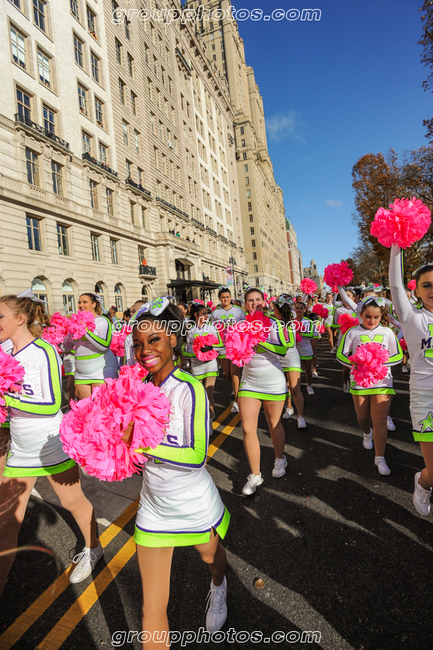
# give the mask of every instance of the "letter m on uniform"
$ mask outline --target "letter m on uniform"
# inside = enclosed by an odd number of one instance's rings
[[[433,335],[433,324],[429,324],[428,328],[430,336],[426,339],[423,338],[421,341],[421,350],[425,350],[424,354],[425,358],[433,358],[433,351],[431,348],[432,339]]]

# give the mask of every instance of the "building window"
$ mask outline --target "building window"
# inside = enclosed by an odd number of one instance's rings
[[[29,250],[42,251],[41,223],[42,222],[38,219],[30,217],[26,217],[27,234],[28,240],[28,244]]]
[[[249,184],[249,177],[245,177],[245,185],[248,186]]]
[[[133,77],[133,57],[128,53],[127,57],[128,65],[128,70],[131,77]]]
[[[59,254],[65,256],[69,256],[70,254],[69,250],[68,231],[67,227],[57,223],[56,226],[57,233],[58,249]]]
[[[55,133],[55,114],[51,109],[44,105],[43,108],[43,121],[45,130],[50,133]]]
[[[81,113],[87,116],[88,114],[87,94],[87,90],[82,86],[79,83],[78,87],[78,91],[79,107]]]
[[[251,244],[253,248],[256,247],[256,243],[255,240],[251,240]]]
[[[135,203],[131,202],[130,203],[130,212],[131,222],[134,226],[135,224]]]
[[[246,193],[247,198],[250,198],[251,196],[251,191],[248,189],[247,188]]]
[[[53,190],[56,195],[63,196],[62,170],[62,166],[53,161],[51,163]]]
[[[126,145],[128,145],[128,124],[123,120],[122,119],[122,124],[123,140]]]
[[[252,222],[253,222],[253,218],[254,219],[252,214],[250,214],[249,217],[249,221]]]
[[[127,177],[128,179],[132,179],[132,164],[130,161],[126,160],[126,169]]]
[[[108,151],[107,147],[103,144],[99,142],[99,160],[106,165],[108,165]]]
[[[119,312],[123,312],[123,304],[122,289],[120,285],[116,283],[114,291],[115,297],[115,302],[116,310]]]
[[[103,128],[104,124],[103,117],[103,104],[99,99],[95,98],[95,116],[97,124],[99,127]]]
[[[257,260],[257,253],[255,252],[253,252],[253,260]]]
[[[246,146],[246,141],[247,140],[243,139],[241,141],[241,146],[244,147]]]
[[[44,84],[49,87],[51,87],[50,76],[50,58],[43,53],[39,49],[37,54],[38,58],[38,64],[39,80]]]
[[[107,186],[105,189],[105,194],[107,201],[107,214],[109,214],[112,216],[114,215],[113,196],[113,190],[110,190]]]
[[[150,126],[152,133],[155,133],[155,117],[153,113],[151,113],[150,116]]]
[[[246,165],[248,164],[244,165],[244,173],[247,173],[248,171],[248,165]]]
[[[110,239],[111,258],[112,264],[118,265],[118,259],[117,244],[117,240],[114,239]]]
[[[247,152],[243,152],[243,159],[246,160],[247,158]]]
[[[258,272],[258,265],[254,265],[254,272]]]
[[[21,9],[21,0],[9,0],[11,3],[12,4],[15,6],[19,9]]]
[[[242,136],[245,132],[244,127],[240,127],[240,133]]]
[[[75,61],[79,66],[83,68],[84,67],[84,63],[83,48],[84,44],[75,34],[74,36],[74,51]]]
[[[122,64],[122,46],[120,42],[116,39],[115,40],[115,45],[116,59],[119,64]]]
[[[105,295],[104,288],[102,284],[103,283],[98,283],[95,285],[95,289],[94,293],[101,298],[101,300],[103,308],[105,308]]]
[[[147,45],[144,45],[144,55],[146,64],[150,65],[149,64],[149,49]]]
[[[130,22],[126,17],[124,25],[125,29],[125,35],[128,40],[130,40],[130,29],[129,24],[130,26]]]
[[[92,233],[91,232],[90,236],[92,252],[92,260],[95,261],[100,261],[99,240],[99,236]]]
[[[96,30],[96,15],[88,6],[87,8],[87,24],[89,33],[96,39],[97,39]]]
[[[137,113],[137,96],[132,90],[131,93],[131,106],[132,112],[135,116]]]
[[[36,278],[32,281],[31,288],[36,297],[40,299],[45,301],[47,306],[47,311],[49,314],[48,301],[48,295],[47,288],[44,281],[39,278]]]
[[[92,136],[83,131],[82,133],[82,137],[83,153],[87,153],[91,154],[92,152]]]
[[[71,10],[72,15],[78,20],[79,20],[79,11],[78,0],[70,0],[70,4]]]
[[[92,76],[95,81],[99,83],[100,74],[99,73],[99,59],[92,51],[91,54],[91,60]]]
[[[18,88],[16,90],[17,102],[17,106],[19,115],[28,119],[31,119],[31,109],[30,96]]]
[[[137,176],[139,185],[142,185],[143,175],[143,170],[139,168],[137,168]]]
[[[124,92],[125,84],[120,78],[119,81],[119,95],[120,101],[123,105],[125,103],[125,99]]]
[[[33,8],[34,22],[42,31],[46,32],[46,24],[45,9],[46,3],[41,0],[33,0]]]
[[[92,208],[97,210],[99,209],[98,204],[98,185],[95,181],[91,180],[89,182],[90,194],[91,206]]]
[[[138,154],[140,150],[139,141],[139,134],[138,132],[134,130],[134,142],[136,151]]]
[[[248,211],[251,211],[252,209],[252,202],[248,202]]]
[[[75,294],[74,286],[68,281],[64,281],[62,285],[62,291],[64,314],[69,315],[75,313],[76,309]]]
[[[28,183],[34,185],[39,186],[39,166],[38,155],[31,150],[26,147],[26,157],[27,177]]]
[[[18,65],[24,69],[26,69],[26,57],[25,40],[25,36],[13,27],[11,26],[10,30],[10,34],[12,51],[13,61]]]

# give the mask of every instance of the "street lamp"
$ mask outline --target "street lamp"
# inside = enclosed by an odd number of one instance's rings
[[[237,298],[236,288],[235,269],[236,261],[232,254],[229,258],[229,264],[231,265],[233,274],[233,279],[234,295],[235,301]]]

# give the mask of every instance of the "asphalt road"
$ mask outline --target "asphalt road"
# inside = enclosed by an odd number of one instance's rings
[[[169,617],[171,627],[182,639],[171,647],[240,649],[263,648],[307,648],[373,650],[431,650],[433,646],[433,517],[419,518],[412,505],[413,475],[424,465],[418,445],[412,441],[408,402],[408,375],[402,375],[400,367],[393,369],[397,394],[391,411],[398,430],[390,435],[386,457],[393,474],[382,478],[373,466],[374,452],[364,450],[350,395],[343,394],[341,368],[323,341],[319,347],[319,378],[313,382],[317,394],[308,398],[305,391],[307,430],[298,430],[296,419],[285,421],[288,473],[282,479],[272,479],[273,451],[263,414],[259,421],[265,482],[252,497],[243,497],[240,491],[249,473],[243,449],[241,427],[228,412],[222,419],[211,440],[219,445],[222,431],[227,434],[207,465],[233,518],[225,541],[228,557],[229,613],[224,637],[198,641],[194,637],[204,625],[206,599],[210,578],[193,547],[174,550]],[[134,503],[140,485],[137,481],[129,486],[130,505],[117,525],[105,513],[99,526],[107,550],[93,575],[96,580],[70,586],[62,572],[67,569],[76,544],[76,527],[67,513],[53,503],[32,497],[19,539],[19,545],[36,544],[56,551],[60,568],[42,552],[19,553],[0,603],[0,648],[83,650],[108,647],[139,648],[141,593],[139,573],[131,537],[134,526]],[[216,414],[225,414],[230,401],[230,386],[219,378],[216,389]],[[107,512],[125,488],[120,483],[110,492],[101,493]],[[314,637],[302,633],[317,632]]]

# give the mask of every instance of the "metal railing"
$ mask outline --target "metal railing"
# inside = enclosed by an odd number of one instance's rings
[[[86,152],[82,154],[82,159],[98,167],[104,171],[116,177],[118,176],[118,173],[103,162],[99,161],[93,157],[87,152]]]
[[[125,183],[133,187],[144,194],[150,197],[151,197],[151,192],[144,188],[142,185],[135,182],[130,178],[126,178],[128,179],[125,179]]]
[[[51,140],[64,148],[69,150],[70,144],[58,136],[54,133],[46,129],[23,115],[19,113],[15,113],[15,122],[23,124],[32,130],[45,137]]]
[[[166,206],[172,210],[173,210],[184,217],[189,220],[190,219],[189,215],[170,203],[163,199],[158,196],[157,195],[156,200]]]
[[[140,264],[139,267],[139,275],[157,276],[157,274],[156,267]]]

